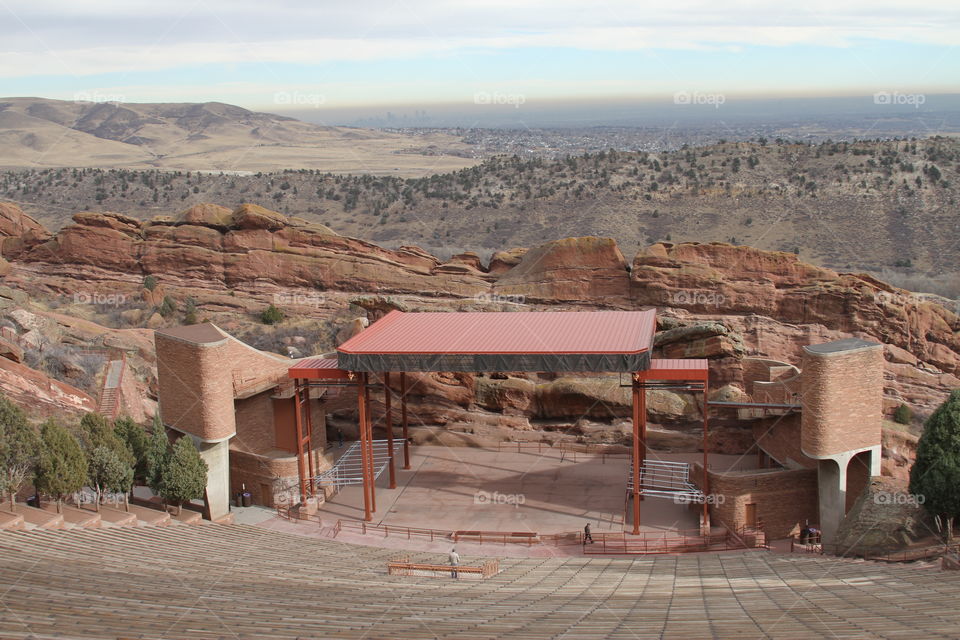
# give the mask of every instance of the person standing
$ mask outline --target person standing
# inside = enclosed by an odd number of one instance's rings
[[[460,563],[460,557],[455,548],[452,548],[449,555],[449,563],[451,567],[451,577],[454,579],[458,579],[458,567]]]
[[[584,528],[584,537],[583,544],[585,545],[589,541],[592,545],[594,541],[592,538],[590,527],[589,523],[587,523]]]

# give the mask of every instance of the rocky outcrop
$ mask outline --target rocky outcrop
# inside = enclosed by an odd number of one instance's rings
[[[520,263],[507,271],[497,279],[494,290],[497,295],[522,296],[528,303],[573,304],[596,307],[628,307],[630,302],[630,280],[625,260],[614,240],[609,238],[579,237],[553,241],[528,251],[520,258]]]
[[[803,263],[793,254],[767,251],[719,243],[684,243],[680,244],[658,243],[639,253],[634,259],[631,279],[633,299],[636,304],[685,309],[695,313],[713,315],[734,315],[753,314],[785,323],[819,326],[846,334],[872,338],[901,348],[941,370],[956,375],[960,374],[960,319],[954,311],[865,275],[845,274]]]
[[[48,273],[102,279],[107,271],[142,279],[146,275],[231,286],[263,280],[282,286],[324,290],[413,293],[430,296],[471,296],[484,291],[490,286],[464,256],[458,264],[463,268],[440,268],[436,260],[411,247],[393,251],[355,239],[338,236],[325,227],[292,219],[255,205],[242,205],[227,217],[222,207],[204,204],[186,211],[178,220],[142,222],[120,214],[84,212],[73,216],[74,224],[64,227],[55,237],[16,255],[26,262],[45,264]]]
[[[18,206],[11,203],[0,203],[0,253],[4,259],[13,259],[18,257],[26,250],[49,239],[50,234],[41,224],[25,213]]]

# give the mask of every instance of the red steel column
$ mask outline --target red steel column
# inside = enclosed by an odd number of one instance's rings
[[[703,403],[703,490],[705,498],[703,505],[702,522],[702,526],[706,525],[708,521],[708,504],[706,498],[709,494],[709,478],[707,469],[708,467],[708,379],[704,378]]]
[[[640,467],[642,463],[641,430],[641,423],[643,419],[641,412],[641,392],[638,379],[639,375],[634,373],[632,388],[633,449],[633,528],[632,533],[637,536],[640,532]]]
[[[411,469],[409,443],[408,423],[407,402],[407,386],[406,373],[401,371],[400,375],[401,391],[401,411],[402,433],[404,441],[404,469]]]
[[[394,460],[394,443],[391,401],[392,392],[390,386],[390,372],[385,372],[383,376],[385,403],[385,425],[387,436],[389,455],[388,466],[389,464],[389,489],[396,489],[395,461]]]
[[[374,469],[375,467],[375,458],[373,440],[373,424],[370,406],[371,389],[368,383],[365,388],[364,399],[365,405],[366,425],[368,440],[368,473],[371,501],[371,508],[374,513],[376,512],[376,490],[375,485],[376,477]],[[369,374],[364,374],[364,375],[369,383]]]
[[[360,373],[358,379],[357,387],[358,397],[358,429],[360,441],[362,479],[364,503],[364,521],[372,521],[370,491],[367,472],[368,467],[367,460],[369,453],[366,435],[366,377],[366,373]]]
[[[315,481],[315,471],[312,442],[313,438],[312,407],[310,400],[311,387],[308,381],[305,385],[305,389],[303,402],[306,409],[306,426],[305,431],[305,453],[307,458],[309,474],[309,487],[310,495],[314,496],[316,492]]]
[[[294,379],[294,386],[295,422],[295,433],[297,441],[297,464],[299,480],[300,498],[301,503],[305,502],[307,494],[306,475],[303,458],[303,429],[300,400],[301,400],[301,390],[300,379]]]

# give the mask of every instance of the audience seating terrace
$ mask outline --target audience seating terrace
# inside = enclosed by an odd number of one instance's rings
[[[817,637],[949,638],[960,628],[960,572],[942,572],[924,565],[894,565],[821,556],[751,551],[672,556],[500,558],[500,573],[481,581],[388,575],[386,566],[397,550],[351,545],[334,540],[294,535],[248,525],[176,526],[0,532],[0,584],[4,584],[0,638],[48,637],[58,634],[79,638],[439,638],[575,638],[579,639]],[[411,563],[446,564],[446,555],[410,552]],[[463,565],[477,565],[490,558],[462,557]]]

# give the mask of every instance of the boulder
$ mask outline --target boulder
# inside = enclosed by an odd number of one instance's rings
[[[489,263],[489,273],[494,274],[503,274],[519,264],[522,260],[523,256],[527,253],[528,249],[524,248],[514,248],[506,251],[497,251],[492,254]]]
[[[836,536],[837,554],[862,556],[881,555],[901,550],[925,538],[932,538],[936,529],[930,517],[923,508],[916,497],[910,495],[905,481],[892,478],[874,477],[858,498],[839,526]]]
[[[176,217],[176,221],[181,224],[205,226],[225,231],[230,227],[232,220],[233,212],[228,208],[214,204],[206,203],[201,203],[193,206],[182,212]]]
[[[254,204],[242,204],[232,213],[231,220],[231,227],[239,229],[265,229],[271,231],[275,231],[284,228],[287,224],[288,220],[286,216],[282,214]]]

